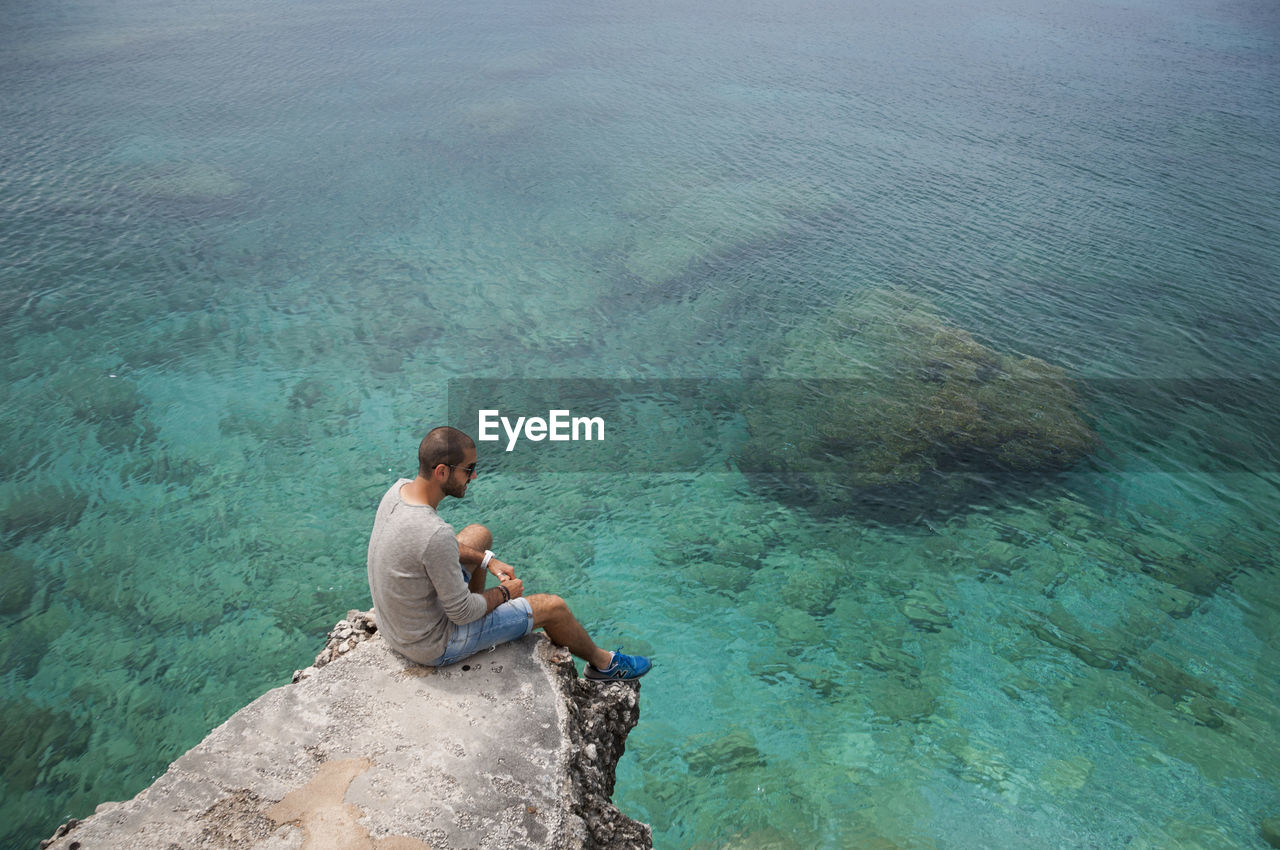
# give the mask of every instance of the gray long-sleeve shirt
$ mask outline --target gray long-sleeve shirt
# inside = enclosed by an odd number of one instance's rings
[[[454,624],[467,624],[485,615],[488,606],[483,596],[471,593],[463,576],[456,536],[452,527],[430,506],[408,504],[400,495],[400,490],[410,479],[400,479],[386,492],[379,505],[369,543],[367,565],[369,585],[377,615],[378,631],[393,648],[418,663],[430,663],[443,653]]]

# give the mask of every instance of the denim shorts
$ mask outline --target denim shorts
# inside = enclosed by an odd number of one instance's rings
[[[434,667],[454,664],[476,653],[522,637],[530,633],[533,628],[533,614],[529,602],[522,597],[504,603],[483,617],[470,623],[454,626],[444,652],[441,656],[426,665]]]

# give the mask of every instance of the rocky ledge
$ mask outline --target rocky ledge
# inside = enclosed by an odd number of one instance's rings
[[[295,683],[268,692],[237,713],[179,759],[157,781],[129,802],[102,804],[90,818],[65,824],[41,846],[61,850],[97,848],[260,848],[264,850],[462,848],[651,848],[650,828],[625,816],[611,803],[615,767],[638,716],[639,683],[598,683],[579,679],[572,658],[537,634],[482,654],[465,663],[438,669],[421,667],[392,652],[378,636],[371,614],[353,611],[334,630],[316,665],[295,674]]]

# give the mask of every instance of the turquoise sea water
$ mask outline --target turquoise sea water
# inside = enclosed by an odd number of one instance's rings
[[[347,608],[369,606],[363,556],[375,503],[393,478],[411,472],[420,433],[448,417],[450,388],[492,379],[729,382],[770,375],[799,332],[866,293],[904,292],[992,349],[1056,363],[1085,386],[1102,447],[1070,470],[939,506],[919,492],[893,517],[852,504],[816,510],[735,463],[746,426],[659,392],[620,404],[661,439],[631,447],[633,466],[575,465],[569,444],[541,469],[500,465],[497,444],[481,445],[481,476],[447,519],[486,522],[530,589],[562,593],[600,641],[653,655],[614,801],[653,827],[658,848],[1264,847],[1260,822],[1280,813],[1280,629],[1275,369],[1280,350],[1280,9],[1260,0],[723,3],[308,2],[15,0],[0,27],[0,408],[2,759],[0,844],[25,848],[100,802],[133,796],[227,716],[307,663]]]

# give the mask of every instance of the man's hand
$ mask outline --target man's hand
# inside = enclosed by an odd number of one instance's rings
[[[523,581],[514,578],[501,581],[499,586],[490,588],[482,592],[487,604],[487,611],[492,611],[500,605],[512,599],[520,598],[523,594]]]
[[[502,582],[508,580],[515,579],[514,569],[509,565],[495,557],[490,560],[487,570]]]

